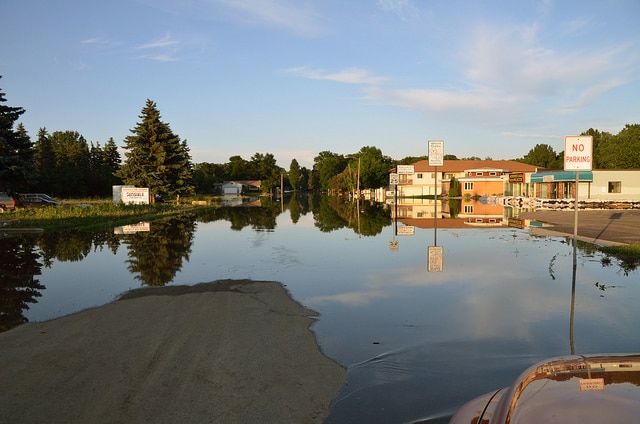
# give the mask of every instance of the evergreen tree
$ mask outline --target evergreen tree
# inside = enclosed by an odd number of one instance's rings
[[[90,162],[90,153],[89,146],[85,138],[76,131],[55,131],[48,137],[50,141],[52,149],[55,155],[55,171],[52,179],[53,183],[52,194],[65,197],[74,196],[86,196],[88,193],[88,179],[91,167]]]
[[[104,168],[107,183],[109,191],[111,191],[111,186],[115,185],[119,185],[123,182],[114,174],[120,169],[121,163],[121,156],[118,151],[117,146],[112,137],[107,142],[103,148]]]
[[[44,127],[39,129],[36,142],[34,148],[34,156],[36,171],[39,176],[39,180],[36,191],[40,191],[46,193],[52,193],[53,186],[52,181],[55,174],[56,159],[47,130]]]
[[[180,138],[172,132],[168,124],[161,121],[161,117],[155,103],[148,99],[138,118],[142,119],[125,139],[126,158],[125,162],[115,174],[126,184],[141,187],[148,187],[150,191],[150,201],[155,202],[155,195],[178,196],[182,194],[193,192],[193,185],[192,181],[193,167],[186,142],[181,142]]]
[[[87,177],[88,179],[87,183],[88,187],[88,194],[92,196],[104,196],[108,193],[106,189],[107,185],[106,178],[106,174],[104,157],[104,153],[98,141],[95,146],[92,141],[89,153],[89,161],[90,171]]]
[[[18,123],[18,127],[14,131],[14,124],[25,111],[24,108],[6,106],[2,104],[6,101],[4,94],[0,89],[0,190],[12,192],[25,190],[31,186],[35,181],[36,177],[36,172],[33,160],[34,156],[33,145],[23,125]]]

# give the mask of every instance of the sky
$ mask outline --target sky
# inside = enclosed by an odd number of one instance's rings
[[[427,140],[444,140],[444,153],[464,157],[503,159],[523,158],[536,144],[548,144],[558,152],[564,151],[564,138],[592,128],[617,134],[626,124],[640,124],[640,0],[505,0],[501,1],[367,0],[0,0],[0,89],[5,95],[6,105],[25,108],[21,121],[35,142],[39,128],[55,131],[78,131],[88,142],[104,144],[111,136],[119,147],[138,122],[147,98],[155,102],[164,122],[190,146],[193,162],[225,163],[236,154],[248,160],[256,153],[271,153],[286,170],[293,158],[309,169],[320,151],[349,155],[371,145],[393,159],[427,154]]]

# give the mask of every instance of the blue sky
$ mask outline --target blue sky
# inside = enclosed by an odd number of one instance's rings
[[[255,153],[272,153],[285,169],[294,157],[304,166],[311,167],[318,152],[327,150],[344,155],[358,151],[362,146],[376,146],[393,159],[426,154],[428,139],[443,140],[446,154],[510,159],[522,157],[537,144],[549,144],[558,152],[563,150],[565,135],[577,135],[590,127],[616,133],[628,123],[640,123],[640,2],[636,0],[447,1],[397,0],[0,0],[0,76],[0,85],[9,105],[27,109],[21,120],[34,141],[41,126],[50,131],[78,130],[89,141],[104,143],[112,136],[119,146],[137,122],[147,98],[156,102],[165,122],[190,146],[194,162],[225,163],[232,154],[248,159]]]

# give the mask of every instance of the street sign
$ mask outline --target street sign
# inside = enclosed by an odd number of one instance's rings
[[[427,272],[443,272],[443,246],[428,246],[427,255]]]
[[[567,171],[573,170],[577,171],[582,170],[592,170],[592,147],[593,141],[592,136],[566,136],[564,146],[564,170]]]
[[[399,182],[399,177],[397,173],[390,173],[389,180],[389,184],[392,185],[397,185]]]
[[[443,166],[444,146],[444,141],[440,140],[428,140],[428,160],[429,166]]]
[[[396,234],[399,236],[411,235],[411,236],[415,235],[415,226],[410,226],[402,225],[397,227]]]
[[[399,174],[406,175],[410,175],[414,173],[414,165],[397,165],[397,173]]]

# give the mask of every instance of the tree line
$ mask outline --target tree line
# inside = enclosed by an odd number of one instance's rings
[[[139,116],[140,120],[124,140],[124,161],[112,137],[103,144],[88,141],[77,131],[56,131],[49,133],[46,128],[40,128],[34,143],[19,120],[25,108],[6,106],[5,94],[0,89],[0,191],[18,192],[44,192],[61,198],[111,196],[113,185],[123,184],[149,187],[152,201],[157,198],[201,194],[219,194],[223,181],[260,180],[263,193],[274,193],[284,182],[282,189],[296,191],[353,192],[359,184],[360,189],[370,189],[388,186],[389,170],[397,164],[411,164],[429,157],[425,156],[410,156],[397,160],[383,154],[381,150],[373,146],[364,146],[359,151],[347,154],[324,151],[318,152],[311,169],[299,165],[296,159],[292,159],[288,170],[277,165],[275,156],[270,153],[256,153],[247,160],[237,155],[230,157],[227,163],[193,163],[187,141],[173,133],[168,123],[164,122],[155,103],[148,99]],[[628,125],[617,134],[590,129],[580,134],[593,136],[593,168],[598,169],[629,169],[640,168],[640,124]],[[548,169],[563,169],[564,152],[557,153],[548,144],[538,144],[523,157],[514,160]],[[459,158],[449,154],[444,159],[454,160]],[[480,159],[478,156],[463,159]]]

